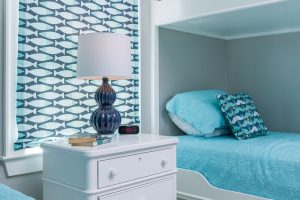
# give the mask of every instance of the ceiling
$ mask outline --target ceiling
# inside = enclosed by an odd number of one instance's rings
[[[266,4],[261,6],[248,8],[243,8],[228,12],[215,13],[197,17],[190,19],[169,24],[162,26],[163,27],[175,30],[191,33],[228,40],[266,35],[268,35],[300,31],[300,0],[285,0],[274,3]]]

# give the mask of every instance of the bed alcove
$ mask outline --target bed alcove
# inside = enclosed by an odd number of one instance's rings
[[[159,106],[159,132],[166,135],[178,135],[182,133],[170,120],[165,109],[166,102],[177,93],[185,91],[208,89],[224,89],[231,93],[244,92],[251,94],[268,127],[275,131],[300,132],[300,128],[297,118],[300,114],[300,108],[298,104],[300,100],[300,94],[296,92],[300,85],[299,73],[300,75],[300,1],[290,0],[292,1],[279,1],[250,8],[211,14],[159,26],[158,36]]]
[[[153,27],[154,51],[153,65],[154,71],[154,80],[158,80],[156,87],[159,94],[154,105],[154,117],[158,132],[163,135],[180,135],[184,134],[171,121],[165,109],[166,102],[175,94],[186,91],[209,89],[223,89],[230,93],[247,92],[252,96],[269,130],[276,131],[300,133],[299,119],[300,109],[298,105],[300,101],[300,95],[299,91],[300,83],[299,75],[300,71],[300,1],[290,0],[267,1],[253,6],[240,6],[233,9],[222,9],[206,13],[196,12],[193,7],[193,16],[177,18],[173,21],[168,19],[161,22],[155,22]],[[179,170],[178,179],[178,197],[188,200],[229,199],[248,199],[258,200],[263,198],[220,189],[210,185],[204,176],[193,171]],[[163,7],[168,7],[171,1],[166,1]],[[191,186],[191,182],[196,183]]]

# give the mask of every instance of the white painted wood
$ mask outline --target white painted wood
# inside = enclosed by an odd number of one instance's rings
[[[4,113],[1,113],[4,122],[3,123],[2,133],[4,138],[3,143],[3,155],[0,155],[1,159],[4,163],[5,168],[6,170],[7,176],[12,176],[35,172],[42,170],[42,154],[39,148],[35,148],[30,150],[26,150],[14,151],[14,142],[17,140],[18,134],[16,119],[16,72],[17,68],[18,30],[19,8],[19,0],[5,0],[5,33],[4,37],[5,45],[5,49],[4,84],[4,93],[1,98],[3,98],[3,103]]]
[[[4,161],[4,165],[7,175],[8,176],[15,176],[23,174],[31,173],[39,171],[43,170],[42,154],[40,153],[26,154],[24,155],[23,153],[19,156],[16,155],[7,157],[2,157],[3,163]]]
[[[4,145],[5,147],[4,152],[4,156],[10,156],[14,154],[13,144],[16,140],[18,136],[17,132],[16,113],[16,77],[17,64],[18,34],[19,0],[6,0],[5,3],[5,54],[4,79],[4,96],[3,94],[4,102],[4,118],[3,116],[4,124],[3,130],[4,134]]]
[[[163,200],[172,199],[176,200],[176,190],[173,190],[176,183],[174,178],[170,178],[172,179],[168,179],[146,185],[141,186],[137,188],[129,189],[131,190],[122,191],[119,193],[101,197],[97,198],[100,200],[159,200],[159,199]],[[172,190],[169,189],[172,188]]]
[[[154,14],[152,18],[154,25],[159,26],[176,22],[195,18],[200,16],[207,15],[214,13],[226,12],[232,10],[236,10],[241,9],[258,6],[275,2],[281,1],[283,0],[225,0],[219,1],[215,3],[210,0],[152,0]]]
[[[114,138],[113,142],[95,147],[71,147],[66,140],[55,142],[41,144],[44,151],[44,171],[43,176],[44,200],[56,199],[57,200],[87,200],[91,199],[95,200],[100,197],[110,194],[116,194],[121,191],[129,190],[130,188],[138,188],[142,185],[158,182],[163,179],[173,179],[176,183],[176,148],[175,146],[178,141],[176,137],[165,137],[152,134],[141,134],[137,135],[124,135]],[[174,187],[169,187],[165,192],[166,195],[172,194],[175,198],[176,184]],[[139,188],[135,192],[129,192],[129,195],[136,194],[138,198]],[[143,191],[149,191],[146,189],[140,189]],[[176,200],[173,198],[169,198],[170,200]],[[151,186],[148,190],[152,190]]]
[[[269,1],[242,7],[227,9],[209,13],[202,13],[199,9],[199,15],[188,19],[179,18],[171,23],[164,24],[163,27],[175,30],[217,38],[227,40],[244,38],[285,33],[300,31],[300,1],[290,0],[279,0],[277,1]]]
[[[203,175],[197,172],[189,170],[181,169],[179,169],[177,175],[177,196],[182,199],[187,200],[222,200],[226,199],[235,200],[268,200],[265,198],[259,197],[251,195],[227,190],[218,188],[211,185]]]
[[[160,173],[174,169],[176,165],[173,160],[173,153],[172,149],[165,149],[161,150],[128,156],[116,158],[108,160],[104,160],[98,161],[98,188],[101,188],[116,184],[151,175]],[[128,171],[134,171],[134,173],[128,173]],[[126,162],[126,165],[122,164]]]

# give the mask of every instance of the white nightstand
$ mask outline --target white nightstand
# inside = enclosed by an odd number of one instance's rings
[[[176,144],[178,141],[176,137],[167,137],[149,134],[140,134],[138,135],[129,135],[117,136],[112,143],[107,144],[95,147],[71,147],[66,140],[58,142],[48,143],[41,144],[44,151],[43,164],[44,168],[43,175],[44,200],[176,200]]]

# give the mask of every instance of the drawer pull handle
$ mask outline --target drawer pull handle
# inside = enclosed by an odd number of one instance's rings
[[[169,163],[165,160],[162,160],[161,165],[163,167],[164,167]]]
[[[109,178],[112,179],[117,175],[117,174],[115,170],[111,170],[109,173]]]

